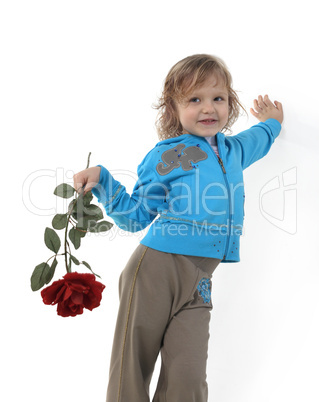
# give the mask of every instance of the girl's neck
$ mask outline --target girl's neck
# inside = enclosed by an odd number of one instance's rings
[[[211,145],[217,145],[216,136],[217,135],[212,135],[214,136],[205,137],[206,139],[210,144]]]

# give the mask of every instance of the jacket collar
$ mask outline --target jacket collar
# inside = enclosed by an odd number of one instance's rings
[[[185,141],[187,139],[191,139],[195,142],[200,143],[207,143],[207,141],[205,137],[195,136],[197,135],[191,134],[184,134],[177,137],[169,138],[165,140],[163,140],[157,143],[156,146],[180,143],[181,142]],[[217,145],[222,147],[225,141],[225,134],[218,132],[216,135]]]

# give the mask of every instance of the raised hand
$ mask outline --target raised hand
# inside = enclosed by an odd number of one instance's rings
[[[258,99],[254,99],[254,108],[250,108],[250,113],[260,121],[263,122],[270,118],[273,118],[277,120],[282,124],[283,118],[283,110],[281,102],[275,101],[272,103],[267,94],[263,97],[259,94]]]

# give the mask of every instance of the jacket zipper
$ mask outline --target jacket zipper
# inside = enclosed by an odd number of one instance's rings
[[[219,164],[221,165],[222,169],[224,174],[226,174],[225,168],[224,167],[223,162],[221,158],[215,154],[217,156]]]
[[[218,160],[218,162],[220,165],[223,172],[228,194],[229,206],[229,225],[231,225],[231,201],[230,194],[229,185],[227,177],[226,172],[222,159],[218,156],[216,154],[210,145],[210,148],[213,153]],[[228,252],[230,235],[228,233],[225,251],[223,258],[224,260]],[[219,155],[221,154],[219,149],[218,142],[217,143],[218,153]]]

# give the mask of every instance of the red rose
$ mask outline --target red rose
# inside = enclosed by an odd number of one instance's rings
[[[103,284],[95,280],[95,275],[91,274],[83,274],[75,272],[68,273],[63,277],[64,279],[53,282],[52,284],[41,291],[41,295],[45,304],[50,305],[58,304],[57,309],[57,314],[64,317],[73,316],[83,313],[83,308],[91,310],[99,306],[102,296],[102,292],[105,287]]]

